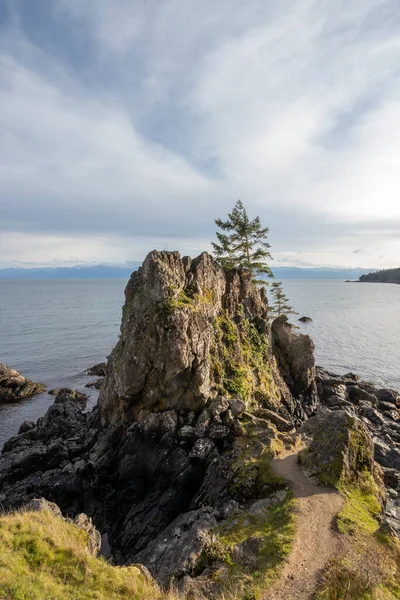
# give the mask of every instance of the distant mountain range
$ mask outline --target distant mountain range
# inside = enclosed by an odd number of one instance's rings
[[[131,263],[129,267],[123,266],[95,265],[91,266],[83,265],[67,267],[20,268],[16,267],[4,268],[0,269],[0,279],[114,279],[122,279],[127,280],[132,272],[138,268],[141,263]],[[290,267],[275,267],[273,271],[277,279],[332,279],[341,280],[352,279],[357,280],[361,275],[369,273],[370,269],[346,268],[312,268]]]

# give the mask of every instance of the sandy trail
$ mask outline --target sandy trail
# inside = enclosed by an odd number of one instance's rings
[[[296,507],[296,535],[292,551],[285,564],[280,578],[273,587],[264,593],[263,600],[311,600],[315,592],[321,570],[325,567],[328,561],[338,549],[339,541],[332,527],[334,519],[343,506],[343,499],[334,488],[327,488],[318,486],[305,476],[298,463],[298,453],[291,452],[274,459],[272,463],[275,472],[290,482],[295,497]]]

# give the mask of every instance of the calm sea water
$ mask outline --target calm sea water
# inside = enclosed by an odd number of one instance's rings
[[[28,377],[45,384],[48,389],[55,387],[72,387],[90,394],[89,407],[96,402],[98,392],[84,389],[89,379],[85,374],[85,369],[105,359],[118,338],[125,280],[58,280],[50,281],[0,280],[0,362],[15,368]],[[340,373],[351,370],[366,379],[388,386],[400,389],[400,285],[364,283],[354,284],[335,281],[285,280],[284,288],[299,316],[310,316],[314,322],[300,326],[300,330],[309,333],[315,342],[318,363]],[[25,420],[35,420],[44,413],[54,399],[46,393],[13,405],[0,405],[0,446],[12,435],[16,433],[21,422]]]

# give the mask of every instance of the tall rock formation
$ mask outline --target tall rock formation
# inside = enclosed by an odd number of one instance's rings
[[[84,413],[71,395],[62,390],[47,415],[6,443],[0,462],[0,502],[7,507],[25,503],[35,495],[56,502],[66,514],[87,513],[101,532],[106,533],[117,563],[144,563],[161,584],[211,572],[219,555],[214,546],[216,531],[229,531],[234,517],[261,521],[256,543],[245,528],[239,537],[240,541],[224,548],[225,555],[240,557],[243,574],[261,569],[266,541],[262,526],[273,503],[285,502],[286,492],[271,473],[268,464],[293,427],[310,414],[317,403],[313,346],[308,336],[297,336],[287,323],[276,327],[272,338],[265,291],[254,285],[248,272],[239,270],[225,271],[206,252],[192,261],[176,252],[151,252],[126,287],[120,338],[110,357],[97,408],[91,413]],[[228,573],[229,559],[221,572]]]
[[[282,401],[292,405],[290,395],[279,373],[271,351],[271,339],[265,290],[255,287],[248,272],[225,271],[205,252],[193,261],[189,257],[181,258],[178,252],[154,252],[148,255],[141,268],[133,274],[127,286],[120,340],[110,356],[107,376],[99,402],[103,427],[128,424],[152,412],[173,411],[200,411],[216,394],[239,395],[248,403],[265,401],[279,409]]]

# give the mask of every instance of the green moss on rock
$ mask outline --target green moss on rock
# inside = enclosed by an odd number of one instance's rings
[[[260,398],[265,397],[272,400],[274,406],[280,402],[279,390],[274,378],[269,339],[265,329],[265,322],[260,319],[251,320],[245,317],[242,311],[238,311],[235,316],[230,315],[228,310],[224,310],[214,321],[215,340],[211,353],[212,359],[213,373],[218,391],[230,395],[240,395],[248,404],[255,401],[256,396]]]

